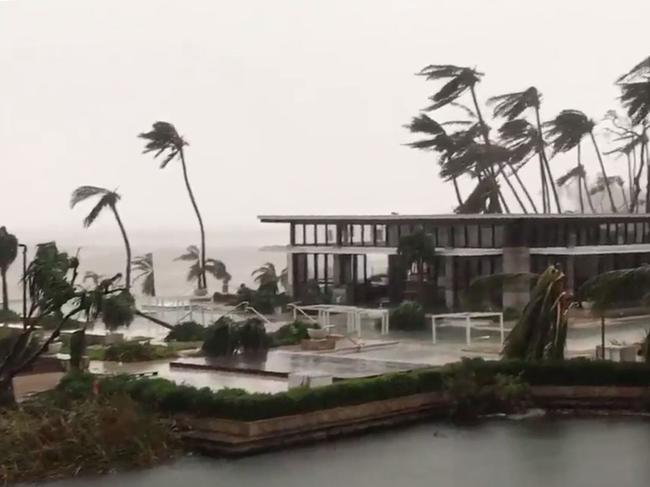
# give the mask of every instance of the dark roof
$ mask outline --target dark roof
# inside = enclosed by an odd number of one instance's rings
[[[459,222],[491,223],[518,220],[553,221],[569,221],[619,222],[632,221],[650,221],[650,214],[590,214],[565,213],[561,214],[453,214],[431,215],[401,215],[397,214],[381,215],[261,215],[257,217],[261,222],[278,223],[349,223],[428,222],[448,223]]]

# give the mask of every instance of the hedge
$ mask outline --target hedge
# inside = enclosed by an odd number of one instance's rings
[[[122,376],[107,377],[99,381],[100,394],[126,393],[135,399],[163,413],[190,413],[197,415],[248,421],[265,419],[406,396],[421,393],[443,391],[445,380],[460,370],[470,369],[475,375],[477,382],[492,383],[497,376],[519,376],[521,380],[531,385],[650,386],[650,366],[639,363],[620,363],[580,360],[556,362],[487,361],[473,359],[439,368],[423,369],[415,371],[389,374],[374,378],[347,380],[329,386],[311,389],[300,388],[274,394],[250,393],[240,389],[223,389],[218,391],[176,384],[168,380],[159,378],[145,378],[135,379]],[[86,374],[62,380],[58,392],[71,393],[78,397],[82,391],[89,395],[92,382]]]

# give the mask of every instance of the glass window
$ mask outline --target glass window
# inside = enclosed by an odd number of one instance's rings
[[[494,239],[493,226],[491,225],[481,225],[480,230],[481,234],[480,235],[480,246],[484,248],[491,248],[493,245],[493,237]]]
[[[387,241],[389,247],[397,247],[399,244],[399,234],[398,229],[399,231],[398,225],[394,224],[389,224],[391,225],[387,225]]]
[[[316,224],[316,241],[315,243],[319,245],[325,245],[326,243],[326,229],[327,225],[321,224]]]
[[[386,237],[387,239],[386,230],[386,225],[375,225],[374,227],[375,237],[375,241],[377,246],[385,246],[386,244]]]
[[[477,225],[466,225],[467,237],[467,246],[474,248],[480,247],[479,239],[479,235],[480,227]]]
[[[467,247],[466,232],[466,227],[463,225],[457,225],[453,227],[453,235],[454,247],[458,248]]]
[[[371,225],[365,224],[367,225],[363,225],[363,230],[362,234],[363,238],[363,245],[368,246],[374,245],[373,244],[374,234],[373,229],[373,225]]]
[[[295,246],[296,245],[302,245],[305,243],[304,240],[304,225],[302,224],[295,224],[294,231]]]
[[[494,234],[495,240],[495,247],[498,248],[502,248],[504,245],[504,232],[503,225],[495,225],[494,228],[495,236]]]
[[[315,243],[315,228],[316,226],[312,224],[307,224],[309,225],[305,225],[305,244],[310,245],[314,245]]]

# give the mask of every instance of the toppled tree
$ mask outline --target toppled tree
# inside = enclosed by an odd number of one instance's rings
[[[572,303],[572,299],[564,288],[565,274],[554,266],[549,266],[539,277],[531,293],[530,300],[524,309],[520,318],[506,339],[502,354],[504,358],[511,359],[535,360],[548,359],[563,359],[567,332],[567,313]]]
[[[67,322],[77,316],[85,315],[87,322],[96,319],[103,311],[106,298],[115,293],[123,293],[125,289],[112,289],[112,285],[122,276],[118,275],[111,279],[104,280],[101,284],[90,290],[84,288],[77,284],[79,261],[76,257],[70,257],[66,252],[60,252],[54,242],[38,245],[35,258],[28,267],[25,277],[31,302],[23,328],[13,339],[5,354],[0,357],[0,407],[14,404],[13,378],[19,373],[29,368],[48,348],[51,343],[59,337],[61,331]],[[39,337],[38,328],[42,319],[54,317],[57,322],[53,329],[43,336]]]

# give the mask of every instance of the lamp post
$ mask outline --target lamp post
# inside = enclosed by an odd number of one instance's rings
[[[26,278],[27,264],[26,260],[27,246],[26,244],[19,244],[19,247],[22,248],[23,259],[22,260],[22,292],[23,290],[22,304],[23,327],[27,329],[27,287]]]

